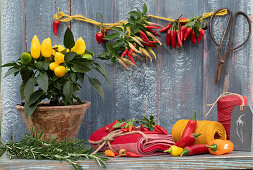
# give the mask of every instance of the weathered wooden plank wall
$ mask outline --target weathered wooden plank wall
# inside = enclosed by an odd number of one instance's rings
[[[158,59],[152,63],[137,63],[138,67],[129,71],[125,71],[121,66],[112,64],[108,61],[101,62],[106,68],[112,82],[111,86],[100,76],[96,72],[92,73],[101,80],[105,91],[105,98],[104,102],[96,93],[86,81],[80,91],[80,96],[84,99],[91,101],[92,105],[88,111],[79,133],[79,138],[83,138],[87,140],[92,132],[96,129],[107,124],[116,119],[125,118],[139,118],[144,114],[153,114],[158,122],[170,131],[173,125],[178,119],[185,118],[191,118],[193,111],[197,110],[199,119],[202,119],[204,114],[207,110],[206,104],[214,101],[223,90],[224,78],[224,72],[222,75],[221,80],[218,85],[214,84],[216,70],[218,61],[217,56],[217,48],[210,38],[208,32],[204,38],[205,40],[195,46],[188,41],[184,45],[183,49],[172,50],[164,46],[157,49]],[[205,12],[210,12],[222,7],[230,8],[233,11],[241,10],[252,16],[252,0],[218,1],[217,0],[205,1],[194,0],[190,2],[186,0],[175,1],[171,0],[94,0],[60,0],[48,1],[18,0],[20,1],[2,0],[2,6],[1,25],[3,64],[19,57],[20,52],[30,49],[30,42],[35,33],[40,40],[51,37],[53,45],[61,43],[63,39],[64,31],[70,23],[61,23],[58,35],[53,35],[51,22],[58,6],[65,13],[74,15],[79,14],[95,20],[99,20],[98,10],[102,13],[104,22],[113,22],[126,19],[128,13],[135,8],[142,8],[144,1],[148,6],[148,13],[159,16],[176,18],[182,14],[186,17],[192,17],[196,15],[200,15]],[[227,64],[227,73],[229,76],[229,91],[240,93],[247,96],[250,106],[252,106],[253,88],[251,84],[252,80],[252,70],[251,66],[252,60],[252,37],[249,42],[244,46],[231,54]],[[2,80],[2,100],[3,104],[2,115],[2,139],[7,142],[12,134],[19,139],[27,129],[20,115],[15,109],[15,105],[20,102],[19,92],[20,78],[18,77],[9,77]],[[89,24],[77,21],[73,21],[71,26],[75,39],[83,37],[86,43],[88,49],[92,49],[98,55],[104,50],[104,46],[98,45],[95,40],[95,34],[100,30]],[[236,28],[236,32],[235,43],[242,42],[246,35],[247,29],[244,29],[245,22],[240,19],[239,24]],[[217,21],[218,28],[215,32],[216,35],[220,34],[221,28],[225,25]],[[213,120],[217,119],[216,110],[213,110],[208,119]],[[159,20],[151,19],[164,25],[167,23]],[[165,35],[160,39],[165,43]],[[7,71],[3,68],[3,74]]]

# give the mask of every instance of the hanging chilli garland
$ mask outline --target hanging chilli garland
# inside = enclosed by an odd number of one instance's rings
[[[117,60],[125,69],[129,70],[129,66],[136,66],[135,59],[143,60],[142,55],[146,62],[149,58],[149,61],[152,62],[152,58],[150,54],[152,54],[154,59],[158,58],[152,48],[156,48],[163,43],[156,37],[161,35],[153,29],[161,29],[158,31],[162,33],[165,32],[166,34],[166,44],[167,46],[171,45],[175,50],[178,46],[182,48],[184,42],[189,37],[193,44],[199,43],[203,36],[205,32],[206,26],[203,27],[203,20],[211,16],[214,12],[205,13],[200,16],[196,16],[192,18],[188,19],[181,16],[176,19],[166,18],[147,14],[147,7],[145,3],[143,6],[143,11],[140,11],[137,7],[135,11],[128,12],[130,16],[127,21],[119,21],[115,23],[107,23],[99,22],[85,17],[81,15],[77,15],[71,16],[58,11],[58,13],[54,15],[53,28],[55,34],[57,34],[57,29],[61,21],[62,22],[68,22],[72,20],[77,20],[86,22],[94,25],[100,27],[100,31],[96,35],[96,39],[99,44],[102,42],[106,43],[106,49],[98,58],[105,60],[110,60],[115,64]],[[158,23],[149,22],[149,18],[156,18],[170,22],[164,27]],[[221,16],[227,14],[227,10],[223,9],[216,14]],[[115,32],[107,36],[107,30],[114,30]],[[125,58],[126,54],[130,60]]]

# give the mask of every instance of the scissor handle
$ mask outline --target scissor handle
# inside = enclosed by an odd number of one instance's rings
[[[237,49],[244,45],[249,39],[251,34],[251,22],[248,16],[243,12],[241,11],[237,11],[239,12],[236,12],[234,16],[233,16],[231,28],[230,35],[231,42],[232,44],[232,39],[234,32],[235,24],[236,16],[239,15],[243,15],[246,19],[249,25],[249,31],[247,37],[245,41],[239,45],[231,49],[233,50]]]
[[[228,29],[229,24],[232,16],[232,14],[231,10],[230,10],[227,8],[222,8],[217,10],[212,14],[212,15],[210,19],[209,26],[209,31],[211,38],[217,46],[218,46],[222,45],[225,38],[226,33]],[[225,30],[223,33],[222,37],[219,44],[218,42],[217,42],[214,37],[212,31],[212,23],[214,16],[215,18],[216,13],[217,13],[222,10],[224,10],[224,9],[228,11],[229,15],[229,18],[228,18]]]

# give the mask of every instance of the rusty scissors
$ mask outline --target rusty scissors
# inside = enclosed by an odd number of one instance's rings
[[[218,57],[219,61],[216,76],[216,83],[219,81],[221,74],[222,69],[225,61],[228,56],[229,56],[230,52],[239,48],[245,44],[248,40],[251,34],[251,22],[248,16],[243,12],[239,11],[237,12],[232,16],[232,11],[226,8],[221,8],[223,9],[219,9],[213,13],[210,19],[209,26],[209,31],[211,38],[218,47]],[[236,16],[238,16],[241,15],[246,18],[247,21],[249,26],[248,29],[249,29],[248,34],[246,40],[237,46],[235,47],[233,47],[233,40],[235,24]],[[229,14],[226,26],[221,39],[219,44],[214,37],[212,31],[212,22],[217,12],[221,11],[222,10],[227,10],[227,11]],[[222,51],[225,38],[226,35],[229,28],[230,23],[232,17],[232,22],[230,27],[230,31],[227,48],[224,55]]]

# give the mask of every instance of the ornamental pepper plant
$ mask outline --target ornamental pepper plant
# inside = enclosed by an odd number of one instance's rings
[[[96,63],[93,59],[94,54],[86,49],[85,41],[81,37],[75,42],[71,31],[68,27],[64,36],[64,45],[58,45],[52,46],[51,39],[49,38],[44,39],[41,43],[35,34],[32,40],[30,51],[22,53],[19,58],[15,61],[2,65],[2,67],[10,67],[5,76],[6,77],[13,74],[16,75],[20,74],[22,79],[22,83],[20,87],[20,91],[21,101],[24,101],[24,108],[26,116],[30,116],[35,110],[40,102],[45,99],[50,100],[49,105],[63,105],[82,104],[81,100],[77,94],[81,87],[81,83],[83,83],[86,77],[92,86],[103,99],[104,97],[103,87],[98,79],[90,77],[87,73],[93,70],[95,70],[105,77],[108,82],[110,82],[106,71],[100,64]]]

